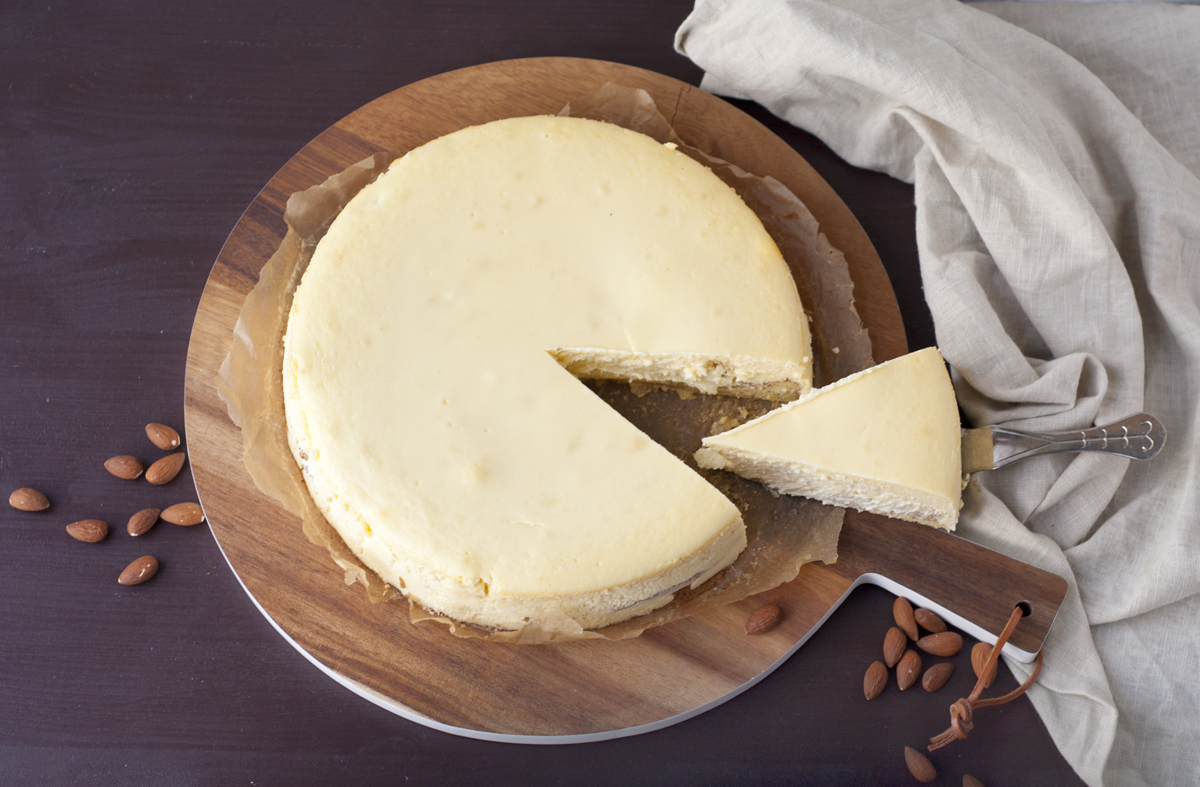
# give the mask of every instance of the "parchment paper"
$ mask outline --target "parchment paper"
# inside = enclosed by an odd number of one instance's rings
[[[607,381],[585,383],[626,418],[705,477],[737,505],[746,521],[748,546],[732,565],[697,589],[677,591],[669,604],[651,613],[595,631],[588,631],[557,609],[546,609],[518,631],[495,631],[453,621],[410,601],[411,621],[436,620],[456,636],[522,644],[535,644],[589,638],[619,639],[765,591],[793,579],[805,562],[834,561],[844,510],[801,498],[778,496],[758,484],[721,471],[699,470],[691,457],[704,436],[724,431],[771,409],[770,402],[660,390]],[[245,465],[259,489],[301,518],[307,538],[326,549],[344,571],[346,584],[363,583],[371,602],[387,601],[401,594],[360,562],[313,503],[288,447],[282,388],[283,341],[291,299],[318,242],[340,210],[398,156],[380,152],[312,188],[291,195],[284,215],[289,230],[246,300],[235,329],[233,348],[220,369],[218,389],[232,419],[243,431]],[[790,265],[804,307],[812,319],[815,384],[823,385],[872,365],[870,342],[853,306],[853,286],[844,258],[819,232],[815,219],[799,200],[774,178],[760,178],[688,146],[680,140],[645,91],[609,84],[568,104],[560,114],[606,121],[644,133],[661,142],[673,142],[728,183],[759,216]]]

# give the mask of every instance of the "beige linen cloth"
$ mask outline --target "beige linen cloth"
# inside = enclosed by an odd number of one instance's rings
[[[755,100],[783,118],[817,135],[848,161],[914,183],[921,274],[941,350],[951,365],[961,405],[974,425],[1002,423],[1037,430],[1065,430],[1105,423],[1143,410],[1158,415],[1171,434],[1163,454],[1144,464],[1096,454],[1044,457],[980,476],[967,490],[959,531],[967,538],[1067,577],[1069,594],[1047,641],[1045,668],[1030,697],[1063,754],[1089,785],[1200,785],[1200,471],[1196,457],[1200,359],[1200,8],[1156,5],[972,4],[883,0],[700,0],[677,34],[676,48],[707,71],[702,87],[718,94]],[[1030,666],[1009,661],[1021,679]]]

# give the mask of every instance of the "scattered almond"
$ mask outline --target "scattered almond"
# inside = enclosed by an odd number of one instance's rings
[[[108,525],[104,521],[93,519],[87,519],[66,525],[66,532],[77,540],[88,543],[95,543],[104,539],[108,533]]]
[[[985,787],[980,780],[968,774],[963,776],[963,780],[962,783],[963,787]]]
[[[40,492],[31,488],[25,487],[14,490],[9,497],[9,506],[22,511],[33,512],[44,510],[50,506],[48,498]]]
[[[947,627],[943,620],[935,613],[927,609],[921,608],[917,608],[914,613],[915,620],[921,627],[932,633],[940,633],[946,631]]]
[[[917,652],[910,649],[903,654],[898,663],[896,669],[897,683],[902,692],[913,685],[921,674],[923,667],[921,659]]]
[[[778,623],[782,612],[777,604],[769,603],[761,606],[752,613],[748,618],[745,625],[745,632],[749,635],[755,635],[763,633],[775,627]]]
[[[186,455],[182,451],[164,457],[153,463],[146,471],[146,479],[151,483],[157,485],[166,484],[177,476],[183,465]]]
[[[928,635],[916,641],[917,647],[935,656],[948,657],[956,655],[962,649],[962,636],[954,632],[947,631]]]
[[[145,430],[148,437],[155,446],[163,450],[172,450],[180,446],[180,436],[176,430],[166,425],[159,423],[151,423],[146,425]]]
[[[934,665],[926,671],[922,677],[922,687],[928,692],[933,692],[939,690],[948,680],[954,670],[954,664],[946,662],[942,662]]]
[[[118,455],[111,458],[105,461],[104,465],[107,471],[116,477],[127,480],[135,479],[141,475],[143,471],[143,466],[139,460],[132,456],[126,455]]]
[[[173,505],[161,512],[161,518],[166,521],[177,525],[186,526],[196,525],[204,521],[204,512],[198,504],[193,502],[186,502]]]
[[[129,519],[127,526],[127,532],[132,536],[139,536],[145,534],[159,519],[160,510],[155,508],[149,508],[138,512]]]
[[[886,635],[883,646],[884,661],[888,668],[895,666],[906,649],[907,645],[907,638],[904,632],[898,627],[890,627]]]
[[[865,697],[869,701],[874,699],[881,694],[887,683],[888,675],[887,668],[882,661],[874,661],[868,668],[864,676],[863,688]]]
[[[910,747],[905,747],[905,758],[907,766],[910,772],[917,781],[923,783],[927,783],[933,781],[936,777],[937,773],[934,767],[928,758],[920,752]]]
[[[981,676],[984,668],[991,654],[992,646],[982,642],[974,644],[971,653],[971,662],[973,670],[977,678]],[[992,667],[983,683],[983,688],[987,688],[991,686],[997,675],[998,668],[998,664],[993,664]]]
[[[119,576],[118,582],[123,585],[136,585],[146,582],[156,574],[159,566],[158,562],[153,556],[147,555],[138,558],[129,564]]]
[[[893,608],[893,613],[896,624],[908,637],[914,641],[919,638],[919,634],[913,608],[910,602],[906,599],[902,597],[898,597],[894,603]]]

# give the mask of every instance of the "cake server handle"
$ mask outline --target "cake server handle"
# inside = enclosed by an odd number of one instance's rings
[[[1006,427],[994,426],[963,430],[962,457],[964,474],[998,468],[1034,456],[1067,452],[1098,452],[1118,455],[1141,460],[1152,458],[1159,453],[1165,443],[1167,432],[1159,420],[1147,413],[1140,413],[1107,425],[1082,430],[1048,433],[1026,432]]]

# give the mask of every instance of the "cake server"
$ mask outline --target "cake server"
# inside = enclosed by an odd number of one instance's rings
[[[990,426],[963,430],[962,447],[962,469],[965,474],[994,469],[1034,456],[1067,452],[1098,452],[1118,455],[1140,460],[1150,459],[1159,453],[1165,443],[1167,432],[1157,418],[1145,413],[1139,413],[1110,424],[1082,430],[1044,433],[1023,431],[1001,426]]]

